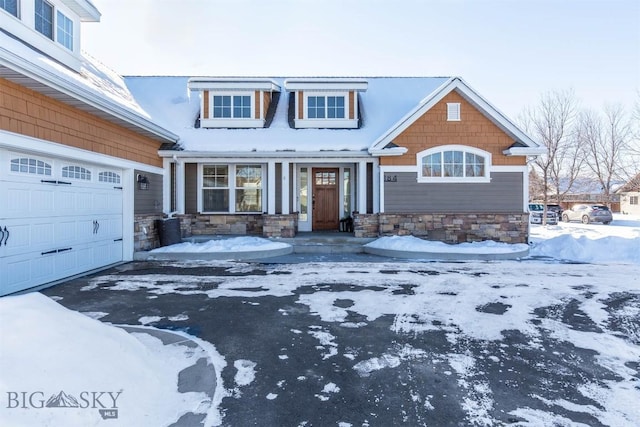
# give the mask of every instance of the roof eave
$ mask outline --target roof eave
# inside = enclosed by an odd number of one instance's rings
[[[503,154],[507,156],[537,156],[545,154],[548,150],[544,147],[510,147],[509,149],[503,150]]]
[[[333,159],[348,158],[370,158],[371,156],[367,150],[346,150],[324,151],[297,151],[293,150],[273,151],[199,151],[174,150],[158,150],[159,157],[172,158],[263,158],[267,159],[286,158],[329,158]]]
[[[405,154],[409,150],[404,147],[391,147],[393,148],[373,149],[369,148],[368,152],[374,157],[381,157],[400,156]]]
[[[103,111],[119,119],[131,124],[155,135],[163,140],[174,142],[179,141],[179,136],[157,125],[151,121],[111,101],[107,98],[98,96],[90,91],[63,78],[56,74],[38,66],[18,56],[7,50],[0,48],[0,65],[5,66],[27,77],[39,82],[95,108]]]

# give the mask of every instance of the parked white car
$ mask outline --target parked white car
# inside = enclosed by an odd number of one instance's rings
[[[543,224],[544,204],[533,203],[529,203],[530,219],[530,224]],[[550,225],[554,225],[558,224],[559,219],[557,213],[547,209],[546,224]]]

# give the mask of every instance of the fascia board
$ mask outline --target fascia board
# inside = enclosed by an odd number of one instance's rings
[[[381,136],[374,142],[370,149],[374,151],[381,149],[399,135],[418,119],[421,116],[449,93],[455,78],[450,78],[438,88],[425,98],[421,102],[393,125]]]
[[[545,154],[548,150],[544,147],[512,147],[506,150],[503,150],[503,154],[507,156],[536,156]]]
[[[179,140],[179,136],[157,125],[151,121],[115,103],[61,77],[57,74],[33,64],[0,47],[0,64],[9,68],[65,94],[103,111],[111,115],[150,132],[167,141],[176,142]]]
[[[473,90],[459,77],[454,77],[447,81],[437,89],[410,112],[391,127],[392,128],[375,141],[371,148],[373,150],[379,149],[391,142],[426,112],[453,90],[457,89],[462,96],[485,113],[501,127],[505,131],[516,139],[533,148],[537,148],[540,146],[524,133],[503,114],[496,108]]]
[[[370,159],[371,155],[366,151],[360,150],[356,151],[352,150],[330,151],[299,151],[275,151],[255,152],[253,151],[243,152],[204,151],[187,151],[165,150],[158,150],[159,157],[192,158],[262,158],[266,159],[285,158],[289,159],[302,158],[323,158],[340,159],[347,158]]]
[[[193,90],[197,89],[204,90],[212,89],[225,90],[253,90],[274,91],[278,92],[282,89],[276,83],[270,80],[229,80],[193,78],[188,80],[188,88]]]
[[[368,87],[368,82],[365,80],[293,80],[289,79],[284,81],[285,91],[308,90],[345,90],[366,91]]]
[[[404,147],[392,147],[394,148],[380,149],[369,149],[368,151],[371,155],[375,157],[392,156],[400,156],[405,154],[409,150]]]
[[[90,1],[86,0],[61,0],[62,3],[77,14],[83,22],[99,22],[101,17],[101,13],[99,11]]]
[[[521,130],[499,110],[468,86],[462,79],[458,79],[458,83],[456,87],[466,99],[488,114],[493,119],[506,131],[520,141],[533,148],[539,147],[540,146]]]

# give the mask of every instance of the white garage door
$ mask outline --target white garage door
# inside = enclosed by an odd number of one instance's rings
[[[15,153],[5,153],[0,180],[0,296],[30,288],[117,262],[123,260],[122,233],[122,212],[123,200],[121,183],[122,171],[114,168],[94,166],[72,161]]]

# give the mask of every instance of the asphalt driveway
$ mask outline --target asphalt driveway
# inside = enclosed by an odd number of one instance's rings
[[[531,262],[425,263],[394,263],[276,264],[217,262],[204,263],[134,262],[42,291],[67,307],[114,324],[148,325],[163,329],[180,330],[212,343],[228,363],[221,376],[228,395],[222,401],[223,426],[353,426],[568,425],[575,422],[591,426],[640,424],[637,399],[640,394],[640,293],[637,278],[620,279],[631,273],[613,268]],[[619,400],[636,399],[628,404],[606,400],[617,393]],[[617,282],[600,289],[597,282],[604,279]],[[614,343],[624,349],[606,355]]]

